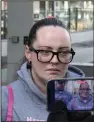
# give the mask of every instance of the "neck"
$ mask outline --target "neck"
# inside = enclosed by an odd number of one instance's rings
[[[87,100],[87,98],[81,97],[82,100]]]
[[[44,95],[45,94],[47,93],[46,87],[46,83],[45,80],[40,79],[42,78],[37,77],[37,75],[33,70],[32,72],[32,76],[33,80],[36,85]]]

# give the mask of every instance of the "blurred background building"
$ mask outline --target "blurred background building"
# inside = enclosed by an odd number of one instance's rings
[[[40,19],[44,18],[48,16],[53,16],[59,19],[64,22],[71,32],[80,31],[89,30],[87,29],[92,29],[93,27],[93,18],[94,20],[93,13],[93,0],[68,0],[52,1],[45,1],[41,0],[43,1],[33,1],[33,10],[34,20],[35,22],[39,20]],[[1,14],[3,15],[1,15],[2,23],[1,33],[2,35],[2,39],[6,38],[7,34],[7,27],[8,13],[8,9],[7,0],[2,0],[2,10]]]
[[[71,32],[77,31],[81,31],[89,29],[92,29],[93,27],[93,2],[88,0],[89,1],[79,0],[80,1],[76,0],[72,0],[68,1],[63,0],[59,1],[34,1],[33,6],[34,18],[36,22],[38,20],[44,18],[48,16],[53,16],[59,19],[65,23],[68,28],[69,28]]]

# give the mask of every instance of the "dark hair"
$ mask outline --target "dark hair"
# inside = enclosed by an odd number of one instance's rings
[[[85,82],[80,84],[79,88],[80,90],[83,84],[87,84],[89,87],[89,85],[85,80]]]
[[[34,40],[36,37],[36,33],[38,29],[44,26],[48,26],[52,25],[55,26],[59,26],[67,30],[68,32],[68,30],[64,23],[61,21],[55,18],[45,18],[40,20],[34,24],[30,31],[29,36],[28,46],[29,46],[33,44]]]

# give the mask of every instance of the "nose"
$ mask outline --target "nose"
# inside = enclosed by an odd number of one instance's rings
[[[59,63],[57,56],[58,55],[54,55],[51,61],[49,62],[54,63]]]
[[[86,93],[87,93],[87,90],[83,91]]]

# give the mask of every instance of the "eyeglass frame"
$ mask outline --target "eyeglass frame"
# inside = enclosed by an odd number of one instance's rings
[[[52,54],[53,54],[51,59],[49,61],[45,62],[40,61],[38,57],[38,53],[41,51],[46,51],[48,50],[39,50],[41,49],[38,50],[32,47],[30,47],[29,50],[35,52],[37,55],[37,59],[38,61],[43,63],[47,63],[51,61],[53,59],[54,55],[56,55],[59,62],[64,64],[68,64],[72,61],[75,54],[75,52],[72,47],[71,49],[72,50],[68,52],[72,54],[72,58],[71,58],[70,62],[66,63],[64,63],[59,60],[59,56],[57,55],[61,52],[56,52],[50,51],[48,52],[52,52]]]
[[[92,90],[88,88],[86,89],[82,89],[82,88],[79,90],[84,91],[90,91]]]

